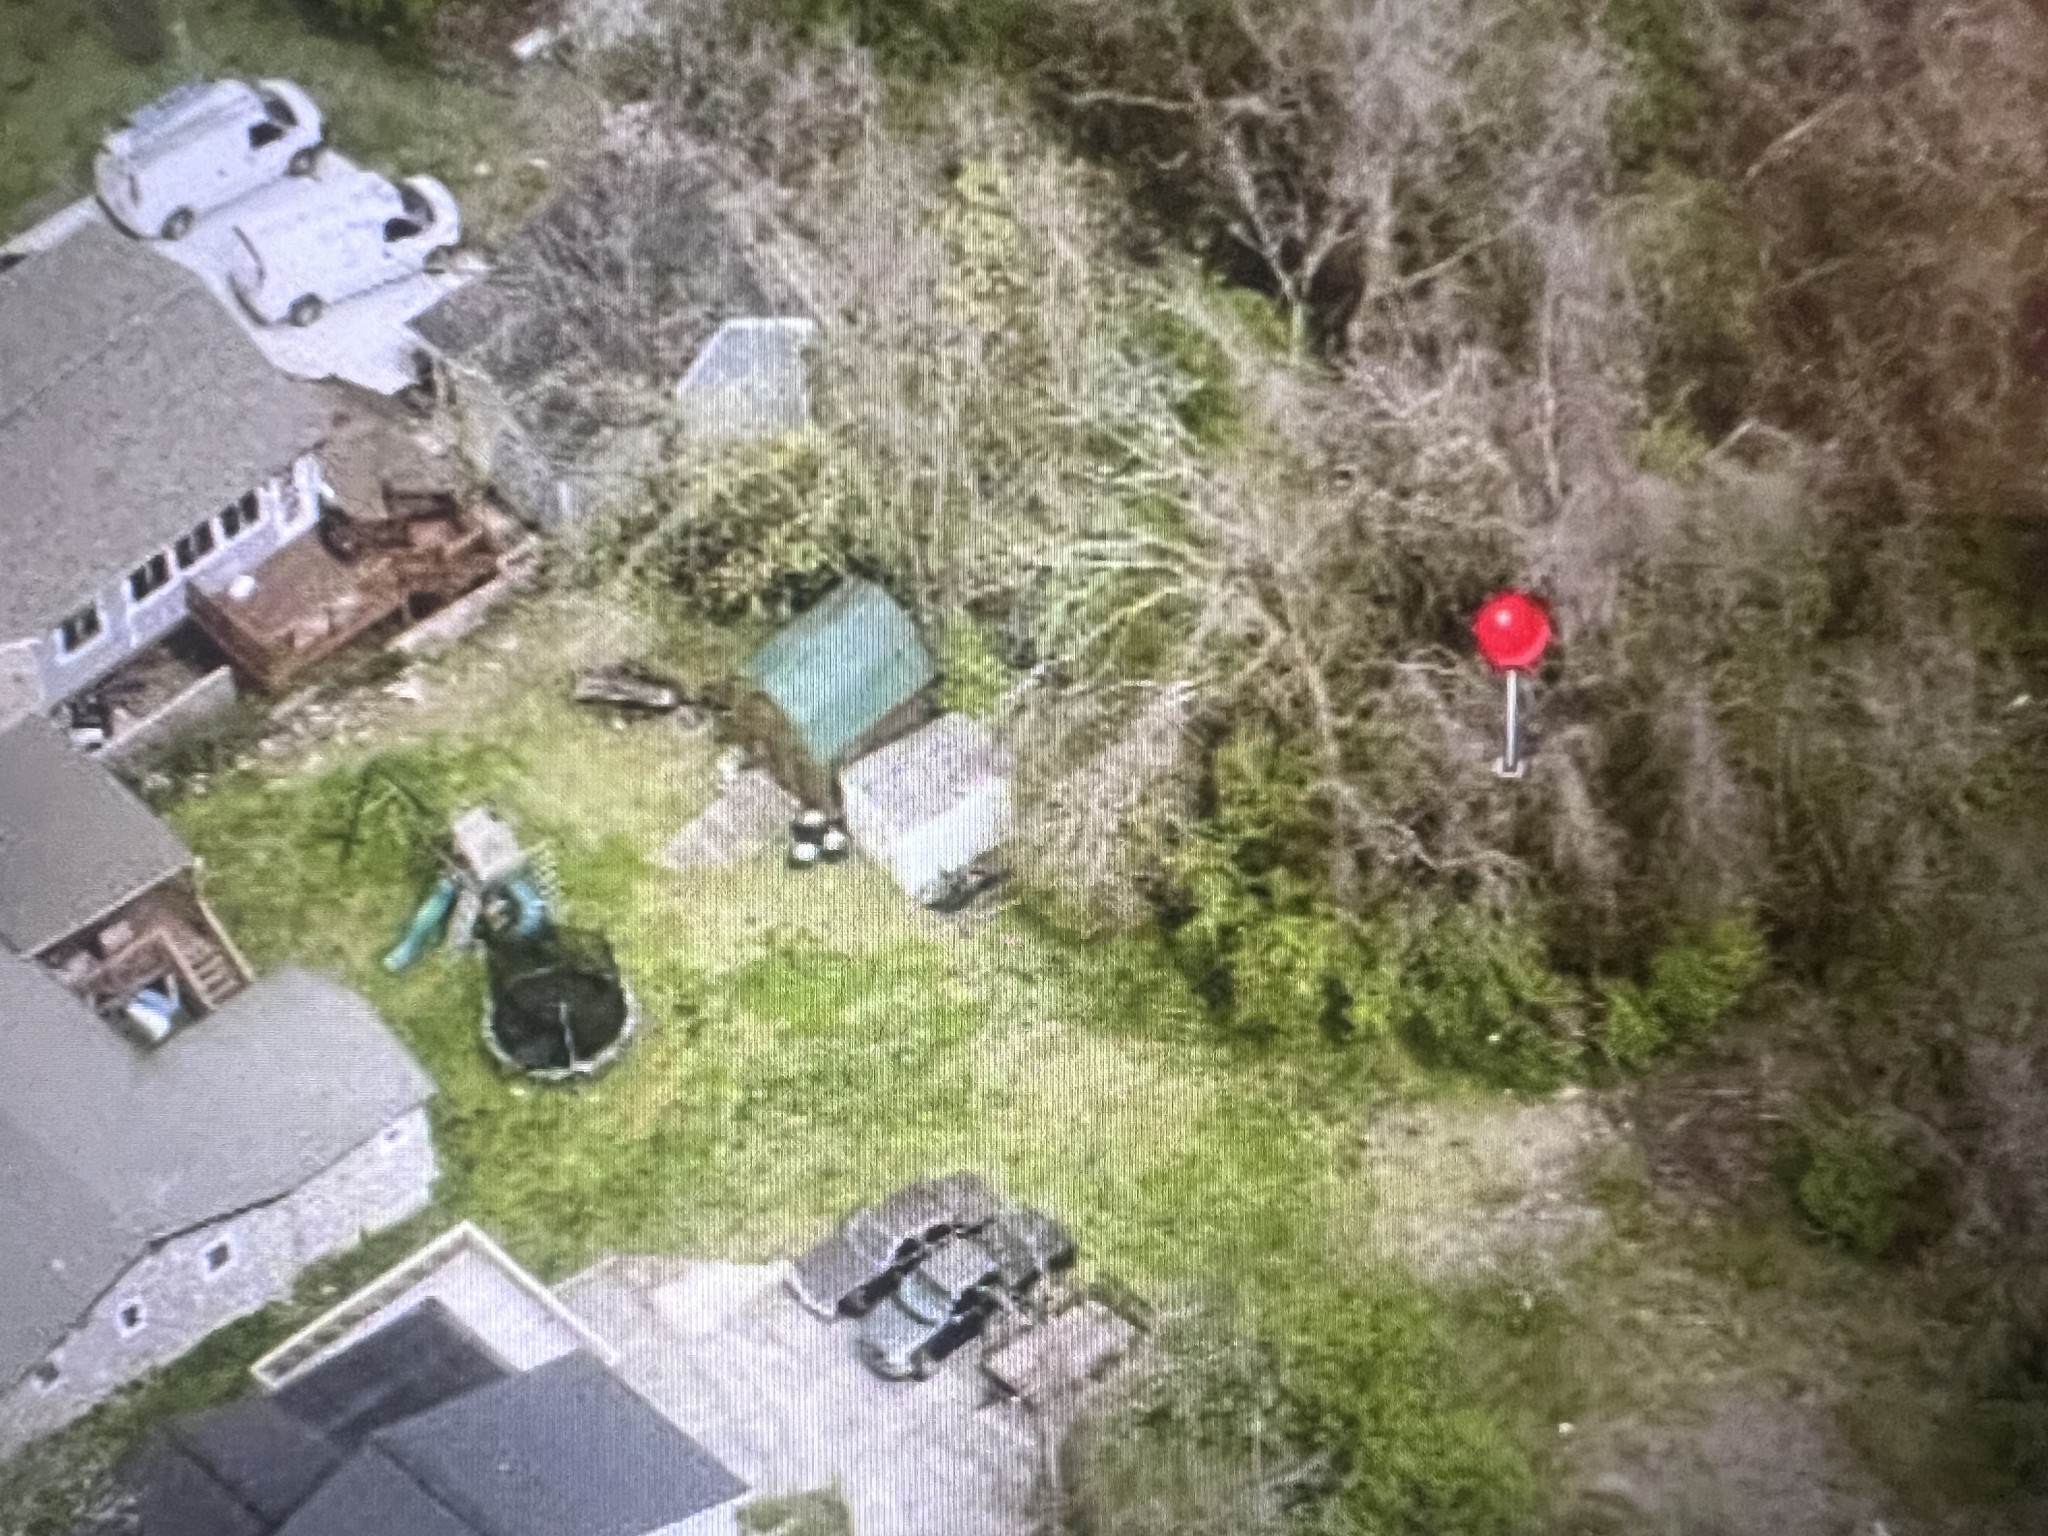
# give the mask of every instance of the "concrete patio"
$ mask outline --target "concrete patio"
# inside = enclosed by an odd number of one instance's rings
[[[802,1309],[782,1284],[783,1265],[750,1266],[660,1258],[613,1258],[556,1287],[560,1301],[619,1352],[616,1368],[627,1381],[762,1494],[789,1493],[836,1485],[851,1512],[856,1536],[1027,1536],[1041,1455],[1030,1416],[1013,1403],[993,1402],[968,1345],[923,1383],[887,1382],[872,1375],[853,1354],[854,1323],[827,1324]]]

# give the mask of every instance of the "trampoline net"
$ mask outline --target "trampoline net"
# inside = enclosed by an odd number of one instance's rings
[[[574,1071],[601,1059],[619,1040],[627,1027],[629,1003],[610,946],[603,936],[589,931],[558,928],[538,938],[494,940],[487,949],[490,996],[489,1032],[496,1047],[512,1063],[533,1072]]]

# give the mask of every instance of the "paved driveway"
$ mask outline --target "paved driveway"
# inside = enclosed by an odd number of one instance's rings
[[[556,1288],[561,1300],[621,1352],[618,1368],[628,1381],[761,1493],[788,1493],[837,1484],[852,1513],[856,1536],[1021,1536],[1030,1529],[1029,1506],[1037,1480],[1038,1446],[1030,1418],[1014,1404],[987,1404],[972,1345],[959,1351],[932,1379],[921,1383],[885,1383],[852,1356],[853,1323],[828,1324],[803,1310],[781,1285],[782,1266],[743,1266],[662,1259],[612,1259]]]
[[[383,394],[393,394],[414,380],[413,355],[419,344],[406,323],[473,277],[474,271],[412,275],[332,305],[321,319],[306,327],[258,324],[235,296],[228,278],[239,220],[318,194],[320,187],[355,174],[357,166],[329,148],[312,178],[284,178],[200,218],[190,234],[178,242],[148,240],[142,244],[197,275],[281,372],[306,379],[339,378]],[[109,223],[95,198],[87,196],[5,243],[0,251],[27,253],[47,250],[88,225]]]

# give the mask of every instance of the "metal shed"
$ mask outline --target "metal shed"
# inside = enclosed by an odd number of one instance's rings
[[[959,714],[947,714],[910,735],[848,765],[840,775],[848,832],[866,855],[885,867],[906,892],[921,898],[945,876],[962,869],[1000,843],[1009,830],[1014,759],[984,724]]]
[[[745,674],[757,686],[776,720],[759,720],[757,710],[740,709],[734,726],[765,757],[774,777],[813,805],[833,796],[833,769],[927,719],[926,690],[936,677],[936,667],[909,615],[879,585],[850,578],[779,633],[746,664]]]

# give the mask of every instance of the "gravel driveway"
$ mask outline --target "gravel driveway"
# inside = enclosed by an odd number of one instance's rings
[[[619,1372],[687,1432],[713,1451],[759,1493],[790,1493],[837,1484],[852,1514],[856,1536],[1022,1536],[1031,1529],[1030,1506],[1037,1479],[1038,1443],[1029,1415],[1013,1404],[984,1404],[984,1385],[970,1344],[924,1383],[885,1382],[873,1376],[852,1355],[853,1323],[826,1324],[800,1307],[781,1284],[783,1267],[614,1257],[557,1287],[559,1299],[620,1351]]]

